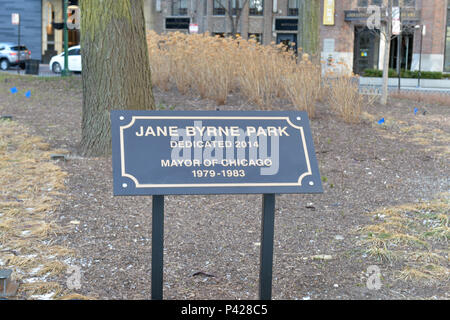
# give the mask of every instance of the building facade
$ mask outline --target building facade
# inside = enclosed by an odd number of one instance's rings
[[[304,0],[146,0],[145,5],[147,27],[160,33],[174,31],[189,32],[190,23],[200,33],[208,32],[213,35],[229,35],[233,29],[233,19],[237,19],[236,8],[242,8],[236,30],[238,34],[244,38],[254,36],[264,44],[286,42],[297,43],[301,34],[299,30],[299,10]],[[373,11],[368,11],[370,5],[384,7],[388,0],[320,0],[321,5],[320,28],[321,59],[328,61],[343,61],[353,72],[361,74],[364,69],[382,69],[384,57],[384,21],[386,17],[385,9],[380,10],[381,31],[367,29],[369,19],[372,23]],[[435,71],[450,72],[450,0],[393,0],[393,5],[400,8],[397,18],[401,21],[401,37],[395,36],[391,42],[391,53],[389,57],[390,68],[396,68],[398,59],[402,69],[413,70]]]
[[[48,62],[52,56],[63,51],[63,33],[62,29],[63,15],[63,0],[0,0],[0,42],[12,42],[17,43],[19,34],[18,26],[12,24],[11,15],[18,12],[20,16],[20,42],[30,50],[32,59],[40,60],[44,62]],[[79,44],[80,34],[79,30],[73,29],[69,31],[69,46]],[[70,16],[78,7],[78,0],[69,0],[69,5],[68,12]]]
[[[51,57],[63,51],[64,44],[63,39],[63,31],[62,27],[63,17],[63,0],[41,0],[42,7],[41,26],[41,36],[42,48],[41,53],[42,55],[41,60],[45,63],[49,61]],[[76,29],[68,29],[68,45],[69,47],[80,44],[80,30]],[[68,16],[74,14],[76,9],[78,11],[78,0],[68,0]]]
[[[20,43],[26,45],[31,52],[31,59],[41,59],[41,54],[42,46],[40,25],[41,25],[42,10],[41,1],[13,0],[0,0],[0,42],[12,42],[17,43],[19,36],[19,25],[12,25],[12,13],[20,13]]]
[[[244,38],[254,37],[263,44],[278,43],[299,43],[301,23],[299,13],[304,0],[144,0],[144,9],[147,28],[160,33],[175,31],[188,32],[191,25],[191,32],[207,33],[223,36],[235,32]],[[320,41],[322,61],[342,61],[353,71],[360,74],[366,69],[382,69],[384,57],[384,32],[367,29],[368,21],[373,22],[373,12],[368,10],[370,5],[383,6],[388,0],[319,0],[321,7],[320,18]],[[390,67],[395,68],[399,60],[402,69],[450,72],[450,0],[392,0],[394,5],[402,9],[398,15],[402,24],[402,36],[393,38],[391,42],[391,53],[388,58]],[[31,51],[32,58],[47,62],[55,54],[63,51],[63,33],[61,29],[63,18],[63,0],[0,0],[0,42],[18,42],[18,27],[11,22],[11,13],[21,14],[21,44],[25,44]],[[80,30],[72,29],[69,33],[69,46],[78,44],[80,40]],[[69,16],[78,8],[78,0],[69,0]],[[385,19],[385,8],[379,11],[381,22]],[[381,30],[385,26],[381,23]]]

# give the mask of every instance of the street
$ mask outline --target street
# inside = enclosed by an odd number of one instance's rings
[[[40,64],[39,67],[39,76],[44,77],[54,77],[61,76],[61,74],[57,74],[52,72],[50,69],[48,64]],[[17,66],[12,66],[14,67],[10,67],[10,69],[6,71],[0,71],[1,73],[18,74],[25,75],[25,70],[26,69],[22,70]],[[71,74],[80,76],[82,74],[80,73],[73,73]]]

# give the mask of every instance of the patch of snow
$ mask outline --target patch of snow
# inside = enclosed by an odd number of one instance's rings
[[[35,275],[36,274],[41,270],[42,266],[43,265],[41,265],[37,267],[32,269],[30,273],[31,275]]]
[[[34,295],[30,296],[30,299],[39,300],[51,300],[55,294],[54,292],[50,293],[41,295]]]

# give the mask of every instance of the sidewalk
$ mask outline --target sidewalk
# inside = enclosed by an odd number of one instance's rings
[[[450,94],[450,80],[425,79],[420,79],[420,87],[419,84],[419,79],[400,78],[400,90],[405,91],[434,92],[446,94]],[[360,88],[376,89],[374,90],[381,89],[382,85],[382,79],[378,78],[360,77]],[[398,90],[398,78],[389,78],[388,87],[389,91],[393,91]]]
[[[52,72],[50,69],[48,64],[40,64],[39,67],[39,75],[37,76],[46,77],[60,77],[61,75],[62,74],[57,74]],[[6,71],[0,71],[0,74],[6,74],[4,73],[12,74],[16,74],[25,75],[25,70],[21,70],[19,67],[15,66],[14,67],[10,67],[10,69]],[[73,73],[71,74],[79,76],[82,74],[80,73]]]

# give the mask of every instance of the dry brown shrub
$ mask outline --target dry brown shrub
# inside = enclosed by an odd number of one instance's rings
[[[364,97],[359,93],[359,85],[355,80],[356,78],[351,75],[342,75],[334,79],[330,79],[329,90],[329,102],[331,109],[335,111],[346,123],[357,123],[361,121],[362,109],[364,101]]]
[[[310,118],[313,118],[315,114],[315,106],[321,95],[323,86],[322,84],[321,69],[320,65],[312,64],[308,57],[305,53],[302,57],[302,61],[293,67],[294,68],[285,74],[285,89],[287,94],[291,101],[297,109],[307,111]]]
[[[324,72],[324,84],[322,87],[322,95],[326,96],[330,107],[336,113],[347,123],[359,123],[364,118],[371,117],[367,113],[363,111],[363,107],[371,107],[379,97],[379,91],[371,88],[361,89],[359,86],[359,76],[354,74],[349,66],[343,61],[322,61]]]
[[[189,35],[177,32],[159,35],[149,30],[147,37],[153,83],[165,90],[175,85],[181,93],[186,93],[190,90],[198,94],[203,98],[212,99],[218,104],[225,104],[230,93],[234,91],[238,92],[250,102],[254,103],[264,109],[271,109],[275,100],[287,97],[294,106],[301,110],[306,110],[310,113],[310,117],[314,116],[314,109],[316,101],[320,98],[321,80],[320,66],[313,65],[308,58],[298,63],[293,52],[280,45],[271,44],[267,46],[263,46],[253,39],[247,40],[240,38],[228,38],[212,37],[207,34],[197,34]]]
[[[233,78],[236,68],[232,60],[232,53],[236,50],[237,42],[227,38],[211,37],[206,34],[202,35],[188,35],[177,32],[171,33],[168,35],[159,35],[150,31],[147,36],[153,84],[165,90],[169,89],[174,84],[180,93],[186,94],[190,90],[197,92],[201,97],[214,100],[219,104],[224,104],[228,95],[233,89]]]

